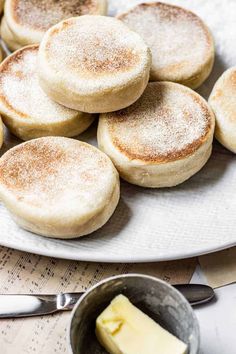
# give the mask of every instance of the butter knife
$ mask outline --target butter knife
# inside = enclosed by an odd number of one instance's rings
[[[0,318],[10,318],[29,317],[46,315],[61,311],[71,311],[76,303],[83,294],[82,292],[80,293],[63,293],[52,295],[37,295],[33,294],[17,295],[9,294],[11,295],[0,295]],[[208,302],[214,298],[214,292],[212,288],[206,285],[192,284],[185,284],[183,285],[175,285],[174,287],[182,293],[190,303],[192,305],[197,305]]]

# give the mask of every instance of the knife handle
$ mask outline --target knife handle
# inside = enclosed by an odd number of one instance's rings
[[[193,306],[209,302],[210,301],[215,297],[214,291],[210,286],[198,284],[187,284],[189,285],[179,284],[181,285],[176,285],[174,286],[177,290],[181,292],[182,294],[190,303]]]

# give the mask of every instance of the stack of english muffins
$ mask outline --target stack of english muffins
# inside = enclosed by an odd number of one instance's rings
[[[118,203],[120,194],[119,175],[128,182],[143,187],[158,188],[175,186],[187,180],[203,167],[211,155],[216,116],[216,138],[235,153],[234,126],[231,117],[236,108],[229,95],[236,97],[236,86],[232,83],[236,76],[236,69],[232,69],[219,80],[210,97],[211,108],[203,98],[193,90],[200,86],[210,74],[214,63],[214,42],[209,29],[197,15],[183,8],[161,3],[142,4],[115,18],[106,16],[107,4],[105,0],[65,1],[6,0],[1,26],[2,39],[12,52],[0,65],[0,110],[4,124],[15,135],[26,142],[14,147],[4,154],[0,160],[0,197],[18,224],[25,229],[48,237],[71,238],[86,235],[103,226],[112,215]],[[99,149],[80,141],[78,135],[84,131],[98,118],[97,140]],[[3,141],[3,130],[1,124],[0,135],[1,145]]]

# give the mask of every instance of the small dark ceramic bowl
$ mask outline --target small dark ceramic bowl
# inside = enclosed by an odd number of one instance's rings
[[[98,316],[109,304],[116,295],[123,294],[128,297],[131,302],[158,323],[188,345],[188,354],[197,354],[199,351],[199,328],[197,320],[193,311],[190,305],[180,292],[165,282],[156,278],[144,275],[136,274],[129,274],[112,277],[102,281],[88,290],[78,301],[72,313],[69,331],[69,343],[70,353],[77,354],[106,354],[107,352],[101,347],[96,338],[95,333],[95,323]]]

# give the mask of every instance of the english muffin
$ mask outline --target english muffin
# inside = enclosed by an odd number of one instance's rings
[[[62,20],[74,16],[78,16],[87,14],[96,15],[98,14],[102,15],[106,15],[107,11],[107,0],[63,0],[59,1],[51,0],[6,0],[4,14],[7,24],[12,33],[13,33],[14,41],[18,43],[22,46],[38,43],[40,42],[45,32],[51,27]]]
[[[5,0],[0,0],[0,15],[2,13],[4,5]]]
[[[141,4],[118,17],[121,20],[133,30],[140,34],[151,49],[152,53],[151,81],[170,81],[180,83],[193,88],[199,87],[209,75],[212,69],[214,60],[214,45],[212,36],[207,27],[199,17],[193,13],[183,8],[159,2],[154,3]]]
[[[4,57],[3,51],[1,45],[0,47],[0,63],[1,63]]]
[[[209,98],[209,103],[213,110],[215,114],[216,120],[216,128],[215,135],[217,140],[228,149],[235,153],[236,153],[236,66],[227,70],[223,74],[218,80],[215,85]]]
[[[1,116],[0,119],[0,149],[2,146],[4,137],[3,130],[3,126]]]
[[[150,50],[139,35],[132,31],[120,21],[114,18],[101,16],[82,16],[63,21],[51,28],[45,35],[40,45],[39,54],[39,76],[42,87],[53,100],[70,108],[91,113],[97,113],[114,111],[128,106],[137,100],[143,92],[148,82],[151,60]]]
[[[111,161],[108,157],[96,148],[86,143],[71,139],[59,137],[46,137],[33,140],[19,145],[11,149],[0,158],[0,197],[12,215],[14,219],[22,228],[44,236],[62,238],[70,238],[79,237],[91,233],[104,225],[114,212],[119,199],[119,179],[118,174]]]
[[[215,121],[213,113],[203,98],[191,89],[179,84],[168,82],[150,83],[141,98],[134,105],[114,113],[100,114],[98,130],[98,140],[99,148],[111,158],[122,178],[131,183],[144,187],[158,188],[175,186],[187,180],[202,168],[211,155]]]
[[[6,58],[0,66],[0,109],[4,122],[13,134],[24,140],[45,136],[57,135],[70,137],[75,136],[83,132],[92,123],[94,118],[89,114],[76,111],[65,107],[51,100],[44,92],[41,88],[38,82],[37,69],[37,65],[38,45],[33,45],[22,48],[15,52],[10,56]]]
[[[5,17],[6,16],[3,16],[1,22],[1,37],[6,45],[7,45],[8,49],[13,52],[21,48],[22,46],[22,45],[18,43],[15,39],[13,34],[9,28],[6,22]]]

